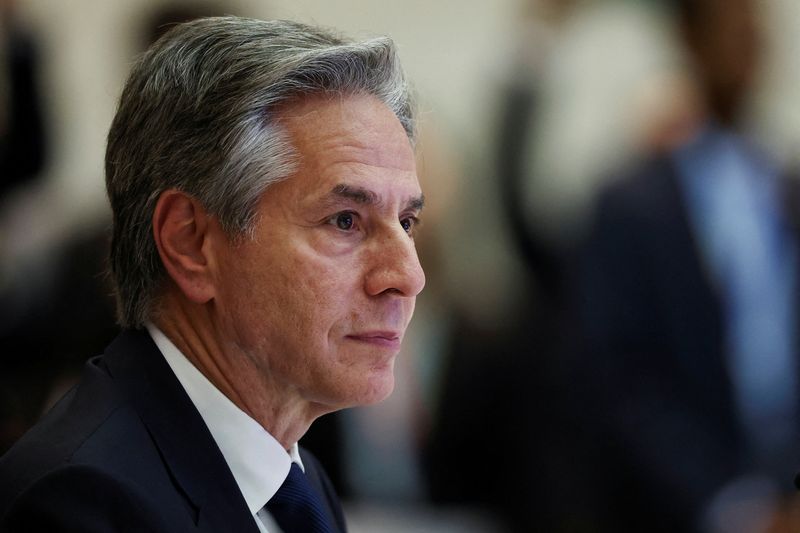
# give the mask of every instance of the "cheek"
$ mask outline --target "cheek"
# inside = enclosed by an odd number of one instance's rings
[[[337,349],[339,340],[361,322],[369,312],[364,301],[362,284],[359,280],[361,269],[355,257],[328,257],[300,239],[283,239],[286,245],[277,247],[253,246],[234,254],[223,273],[226,291],[220,310],[241,344],[249,350],[264,353],[292,353],[296,357],[318,358],[321,353]],[[336,355],[327,352],[326,358],[347,358],[345,353]],[[264,239],[260,242],[277,242],[277,239]]]
[[[283,255],[284,260],[272,265],[269,272],[263,274],[263,279],[258,285],[264,288],[264,295],[258,307],[271,310],[267,313],[276,324],[281,324],[282,331],[296,337],[296,342],[317,344],[322,336],[327,336],[331,331],[335,334],[337,330],[350,321],[351,314],[356,314],[354,310],[357,284],[352,269],[342,268],[337,260],[323,260],[315,255],[294,250],[294,253]]]
[[[299,254],[293,256],[286,262],[285,267],[278,281],[286,295],[298,312],[305,316],[312,316],[322,311],[336,306],[338,293],[341,293],[335,270],[328,263],[303,255]]]

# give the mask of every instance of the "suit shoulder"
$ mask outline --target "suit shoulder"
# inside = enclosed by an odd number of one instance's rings
[[[131,403],[121,394],[101,364],[96,361],[88,363],[80,384],[69,393],[0,459],[0,512],[15,498],[43,477],[64,469],[68,472],[84,472],[72,469],[80,466],[104,472],[110,477],[146,486],[155,484],[169,486],[169,476],[147,429]]]
[[[4,501],[10,491],[19,490],[20,486],[61,464],[70,462],[75,453],[88,441],[118,412],[122,404],[104,371],[92,363],[88,363],[81,383],[68,393],[0,459],[0,495]]]
[[[117,478],[94,466],[69,464],[51,470],[34,481],[11,501],[0,519],[0,530],[5,532],[28,531],[60,531],[64,530],[95,531],[168,531],[160,517],[156,503],[144,488]]]
[[[665,226],[670,227],[682,220],[685,215],[682,196],[676,167],[668,156],[656,156],[637,162],[610,179],[608,183],[599,193],[593,209],[590,227],[592,235],[608,235],[629,236]]]
[[[608,209],[612,208],[621,209],[634,209],[638,207],[646,210],[650,205],[661,201],[665,192],[675,188],[677,170],[669,157],[665,155],[659,155],[636,161],[610,178],[606,187],[601,190],[599,204]]]
[[[0,466],[0,531],[60,530],[89,531],[180,531],[197,521],[197,510],[175,483],[168,466],[164,462],[146,427],[129,406],[121,405],[114,410],[76,445],[71,445],[65,453],[49,454],[43,449],[48,439],[21,448]],[[16,529],[11,526],[28,524],[31,516],[41,517],[41,527]],[[44,501],[47,509],[40,509]]]

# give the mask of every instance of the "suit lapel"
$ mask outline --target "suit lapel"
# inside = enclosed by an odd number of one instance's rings
[[[797,172],[792,172],[782,179],[781,184],[780,195],[782,202],[782,215],[798,256],[795,266],[795,294],[794,303],[795,323],[794,346],[795,358],[800,357],[800,177]],[[796,370],[796,383],[800,384],[800,363]],[[800,393],[795,407],[800,413]],[[797,425],[800,431],[800,418],[798,416]],[[800,474],[797,481],[800,482]]]
[[[193,506],[197,528],[207,531],[258,532],[257,526],[223,457],[201,417],[148,334],[142,331],[128,331],[121,334],[106,351],[105,359],[111,374],[131,399],[139,415],[146,426],[176,484]]]
[[[686,199],[680,187],[679,170],[671,158],[656,159],[646,184],[647,196],[653,200],[646,208],[652,213],[655,226],[651,239],[652,267],[657,274],[653,277],[660,286],[660,298],[671,303],[664,308],[674,311],[668,322],[673,329],[673,342],[677,343],[675,352],[686,376],[693,381],[697,391],[706,391],[708,400],[717,412],[727,412],[726,399],[731,396],[730,384],[722,349],[723,341],[722,302],[714,280],[704,258],[705,254],[695,235]],[[711,383],[719,385],[710,389]]]

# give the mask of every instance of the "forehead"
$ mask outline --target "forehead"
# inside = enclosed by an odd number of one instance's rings
[[[402,172],[415,172],[415,160],[413,150],[404,129],[395,115],[387,106],[371,95],[357,94],[353,95],[317,95],[289,104],[279,111],[279,121],[289,134],[291,142],[300,155],[300,165],[308,170],[332,165],[349,163]]]

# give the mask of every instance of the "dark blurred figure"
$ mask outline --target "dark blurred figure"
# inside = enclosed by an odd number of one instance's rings
[[[112,338],[116,332],[113,303],[103,272],[106,254],[107,240],[103,233],[82,232],[57,248],[40,254],[36,259],[38,264],[16,270],[10,285],[0,291],[0,415],[0,453],[5,452],[72,383],[85,362],[86,354],[103,349],[101,343]]]
[[[5,196],[6,192],[26,182],[37,175],[44,165],[46,143],[38,80],[38,55],[33,37],[19,27],[14,11],[14,2],[10,0],[0,0],[0,85],[0,197]]]
[[[109,239],[106,220],[100,220],[72,232],[67,239],[24,258],[20,264],[7,265],[0,286],[0,454],[6,451],[76,380],[88,356],[100,353],[119,331],[115,323],[112,291],[106,276]],[[11,106],[6,114],[8,126],[2,137],[2,167],[0,193],[21,184],[41,170],[44,154],[43,126],[35,75],[36,59],[32,42],[14,29],[10,0],[0,0],[0,7],[4,8],[4,36],[8,38],[6,54],[10,63],[9,92]],[[174,3],[159,7],[144,17],[139,45],[144,49],[173,25],[206,15],[221,14],[222,10],[207,3]]]
[[[796,184],[741,127],[741,113],[758,68],[762,47],[755,2],[748,0],[674,0],[678,24],[700,93],[701,111],[674,144],[634,166],[600,196],[592,231],[576,263],[574,288],[575,316],[582,341],[573,379],[582,407],[580,418],[586,448],[595,460],[588,462],[585,490],[597,499],[598,528],[609,531],[734,532],[797,531],[789,516],[797,511],[792,480],[800,461],[800,391],[798,257],[799,237]]]
[[[35,38],[19,26],[13,0],[0,0],[0,200],[4,200],[12,192],[32,182],[40,173],[45,163],[46,149],[45,129],[38,80],[39,63]],[[36,418],[38,405],[47,393],[43,387],[34,386],[36,379],[19,346],[27,346],[27,355],[38,354],[41,343],[41,333],[30,334],[21,323],[26,320],[21,316],[31,310],[29,294],[24,288],[11,285],[15,280],[8,279],[8,264],[2,264],[5,276],[0,278],[0,392],[0,453],[6,450]]]
[[[541,110],[539,63],[547,59],[547,42],[536,37],[556,29],[571,16],[575,1],[555,0],[535,4],[540,11],[529,19],[545,21],[531,31],[536,42],[526,43],[506,84],[501,88],[494,154],[499,205],[513,250],[525,268],[515,308],[505,313],[510,318],[499,324],[476,323],[469,313],[454,313],[438,412],[429,440],[426,463],[429,490],[434,503],[478,506],[492,512],[507,532],[577,531],[594,516],[572,490],[582,474],[575,456],[574,433],[569,426],[568,393],[559,355],[562,350],[561,326],[563,315],[564,266],[568,261],[570,246],[566,238],[559,243],[529,223],[534,217],[525,203],[525,184],[533,178],[525,172],[526,147],[530,146]]]

